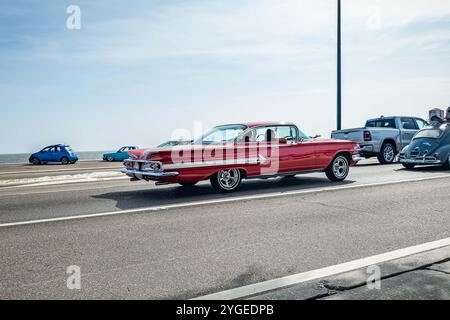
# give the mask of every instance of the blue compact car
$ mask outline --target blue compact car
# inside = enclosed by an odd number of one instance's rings
[[[103,160],[106,161],[110,162],[117,161],[122,161],[129,158],[129,156],[128,151],[135,150],[139,149],[138,148],[137,146],[125,146],[121,148],[117,151],[118,152],[104,154],[103,156]]]
[[[54,145],[46,147],[40,151],[31,155],[29,159],[29,162],[35,165],[51,163],[57,163],[59,162],[64,165],[69,164],[73,164],[78,161],[78,157],[76,153],[67,145],[57,144],[59,145]]]

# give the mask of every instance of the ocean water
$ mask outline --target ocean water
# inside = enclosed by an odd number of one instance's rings
[[[28,163],[28,160],[31,154],[0,154],[0,164],[13,164]],[[77,152],[80,161],[89,161],[102,160],[103,153],[107,153],[112,151],[85,151],[83,152]]]

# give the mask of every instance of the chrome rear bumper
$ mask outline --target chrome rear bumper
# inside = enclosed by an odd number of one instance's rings
[[[421,158],[409,159],[404,157],[400,157],[400,160],[399,158],[400,163],[413,164],[442,164],[442,161],[435,159],[437,158],[431,157]]]
[[[177,172],[165,172],[145,171],[134,170],[123,168],[121,171],[122,173],[133,176],[139,179],[139,176],[145,177],[156,178],[165,178],[178,176],[180,174]]]
[[[352,159],[354,162],[358,162],[362,160],[362,156],[361,158],[360,154],[354,154],[353,156],[352,154]]]

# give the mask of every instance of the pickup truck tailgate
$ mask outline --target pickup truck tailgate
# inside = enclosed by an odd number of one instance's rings
[[[331,137],[334,139],[345,140],[354,141],[360,144],[364,142],[363,137],[363,133],[365,129],[366,128],[357,128],[353,129],[349,129],[345,130],[333,131]]]

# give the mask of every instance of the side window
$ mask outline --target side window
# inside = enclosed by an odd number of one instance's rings
[[[414,130],[418,129],[416,122],[411,118],[401,118],[402,125],[403,129],[410,130]]]
[[[277,139],[286,138],[292,138],[292,135],[291,128],[287,126],[281,126],[275,128],[276,136]]]
[[[56,146],[54,150],[57,152],[60,152],[61,150],[61,149],[58,145],[57,148]]]
[[[298,135],[297,128],[295,127],[290,127],[291,135],[292,139],[293,137],[293,142],[296,142],[298,139]]]
[[[255,141],[258,142],[262,142],[266,141],[266,133],[269,128],[265,127],[259,127],[261,128],[257,128],[255,132]]]
[[[417,118],[416,117],[415,121],[419,130],[423,129],[427,124],[424,120]]]
[[[394,119],[380,119],[376,120],[373,120],[367,121],[365,127],[372,128],[370,127],[385,128],[396,128],[395,122]]]
[[[277,142],[281,139],[284,138],[290,141],[297,141],[298,137],[298,133],[297,132],[296,127],[290,126],[285,125],[285,126],[260,127],[250,130],[238,140],[241,142],[246,142],[244,141],[253,142],[267,142],[270,140],[273,142]]]

